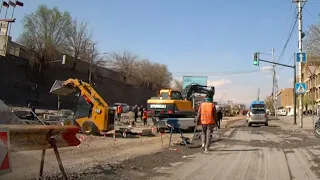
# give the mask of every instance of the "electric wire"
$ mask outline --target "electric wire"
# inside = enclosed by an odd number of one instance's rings
[[[291,54],[293,54],[289,60],[288,60],[286,64],[288,65],[294,58],[294,53]],[[280,66],[278,70],[277,69],[278,72],[284,69],[285,67],[284,66]]]
[[[224,75],[222,76],[231,75],[240,75],[253,73],[264,72],[269,70],[271,69],[258,69],[260,70],[255,70],[239,71],[234,71],[214,72],[216,73],[212,72],[205,72],[197,73],[179,72],[175,72],[172,74],[179,75],[186,75],[184,74],[193,75],[198,75],[215,76],[220,76]]]
[[[290,42],[292,35],[297,23],[298,17],[298,16],[295,11],[295,15],[293,20],[293,24],[287,39],[285,44],[284,47],[283,47],[279,57],[278,56],[277,62],[280,62],[280,60],[284,54],[285,51],[289,42]]]
[[[305,8],[304,10],[316,21],[318,21],[318,19],[313,15]]]
[[[292,35],[297,23],[298,19],[298,14],[295,10],[294,15],[293,22],[294,20],[294,22],[288,37],[286,42],[281,52],[279,57],[278,58],[277,62],[279,62],[282,57],[283,56],[289,42],[290,42]],[[301,10],[302,10],[306,4],[306,2],[302,5]]]

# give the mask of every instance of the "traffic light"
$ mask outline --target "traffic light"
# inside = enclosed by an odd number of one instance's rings
[[[259,53],[254,53],[254,58],[253,65],[258,66],[259,66]]]

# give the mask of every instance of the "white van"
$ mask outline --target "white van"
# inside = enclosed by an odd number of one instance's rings
[[[277,110],[277,115],[284,116],[288,115],[287,114],[286,110],[284,109],[281,109]]]

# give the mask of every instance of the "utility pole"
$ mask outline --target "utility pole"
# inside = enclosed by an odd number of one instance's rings
[[[260,88],[258,88],[257,97],[258,102],[260,99]]]
[[[276,98],[277,91],[277,87],[276,89],[277,85],[276,86],[277,82],[276,71],[276,66],[277,65],[273,64],[273,70],[272,74],[273,78],[273,85],[272,90],[273,100],[273,104],[275,116],[275,120],[277,120],[277,96]],[[274,47],[273,49],[272,47],[272,60],[274,64],[275,62]]]
[[[297,4],[298,12],[298,43],[299,53],[302,53],[302,40],[303,36],[302,25],[302,2],[306,3],[307,0],[293,0],[292,2],[296,3]],[[302,107],[303,101],[303,97],[302,93],[299,97],[299,108],[300,124],[300,128],[303,128],[303,118]],[[302,83],[302,64],[301,60],[298,64],[298,68],[299,80],[298,78],[299,83]]]
[[[90,60],[89,75],[89,84],[91,84],[92,78],[92,66],[94,59],[95,44],[93,42],[92,49],[92,54]]]

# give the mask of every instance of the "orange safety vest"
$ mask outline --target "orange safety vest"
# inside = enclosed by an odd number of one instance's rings
[[[214,117],[215,119],[213,112],[213,110],[215,106],[213,103],[207,102],[205,102],[200,105],[200,112],[201,118],[200,118],[202,126],[203,125],[210,125],[215,124],[215,120]]]
[[[147,119],[148,118],[147,111],[144,111],[143,114],[143,119]]]
[[[117,108],[117,112],[118,114],[122,113],[122,107],[119,105]]]

